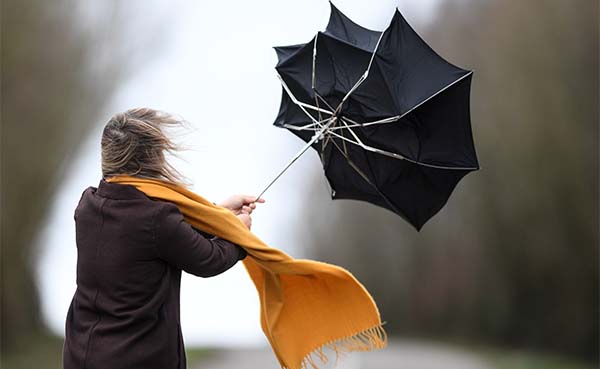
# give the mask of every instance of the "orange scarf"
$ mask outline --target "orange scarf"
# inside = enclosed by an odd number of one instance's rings
[[[248,256],[242,261],[257,289],[260,302],[260,313],[261,326],[282,368],[287,369],[308,368],[308,364],[318,368],[312,355],[316,355],[325,364],[328,360],[323,348],[334,349],[337,358],[340,353],[352,351],[368,351],[385,347],[387,339],[376,304],[364,286],[348,271],[338,266],[310,260],[296,259],[277,249],[268,246],[249,230],[230,210],[215,205],[191,191],[179,186],[158,180],[119,175],[105,180],[109,182],[132,185],[151,198],[175,203],[187,222],[196,228],[239,245],[247,251]]]

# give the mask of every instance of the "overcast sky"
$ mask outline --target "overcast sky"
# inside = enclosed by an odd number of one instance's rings
[[[64,178],[38,239],[41,256],[37,270],[44,317],[55,334],[63,335],[65,317],[75,289],[76,251],[73,212],[84,188],[98,185],[100,178],[100,138],[103,125],[113,113],[135,107],[146,106],[177,114],[192,123],[194,130],[178,140],[193,149],[182,154],[184,161],[177,160],[173,163],[194,183],[193,190],[212,201],[219,201],[234,193],[258,194],[303,144],[291,133],[271,126],[279,107],[281,89],[273,68],[277,60],[272,46],[308,42],[317,31],[324,30],[329,16],[329,3],[323,0],[285,1],[226,1],[220,2],[174,1],[160,4],[156,1],[136,1],[136,14],[156,19],[164,15],[164,22],[170,23],[170,33],[153,46],[160,55],[145,65],[140,65],[118,91],[105,116],[87,138],[73,161],[66,164],[70,175]],[[183,274],[181,303],[182,327],[186,344],[219,345],[267,345],[259,324],[259,306],[256,291],[242,264],[219,276],[205,279]],[[267,201],[253,215],[253,231],[269,245],[283,250],[295,257],[303,257],[304,230],[299,212],[302,202],[312,201],[303,190],[309,177],[322,173],[317,155],[310,150],[288,170],[264,196]],[[440,0],[371,1],[337,0],[335,5],[356,22],[368,28],[384,30],[397,6],[417,32],[430,21]],[[92,2],[88,11],[92,16],[101,10]],[[135,34],[123,35],[135,42]],[[323,192],[328,189],[323,178]]]

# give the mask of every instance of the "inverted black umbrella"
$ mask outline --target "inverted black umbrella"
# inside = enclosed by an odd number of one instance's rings
[[[479,168],[471,132],[469,102],[472,71],[462,69],[444,60],[421,39],[397,9],[388,28],[383,33],[369,30],[354,23],[331,4],[331,15],[325,32],[319,32],[309,43],[275,48],[279,60],[276,67],[283,89],[280,110],[274,124],[289,130],[307,143],[267,188],[301,155],[311,146],[319,153],[333,199],[351,199],[367,201],[397,213],[418,230],[444,206],[456,185],[466,174]]]

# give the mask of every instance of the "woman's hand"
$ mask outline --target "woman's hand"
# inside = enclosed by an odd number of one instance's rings
[[[251,215],[249,215],[245,213],[240,213],[240,214],[236,216],[244,223],[249,230],[251,229],[252,220],[250,216]]]
[[[217,205],[223,207],[224,207],[232,211],[236,215],[245,214],[250,215],[256,207],[256,203],[263,203],[266,201],[261,198],[257,200],[255,196],[239,195],[233,195],[227,199]]]

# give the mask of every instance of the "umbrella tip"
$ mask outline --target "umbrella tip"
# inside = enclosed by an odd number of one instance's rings
[[[340,11],[338,9],[335,5],[331,0],[328,0],[328,2],[330,6],[332,12],[336,12]]]

